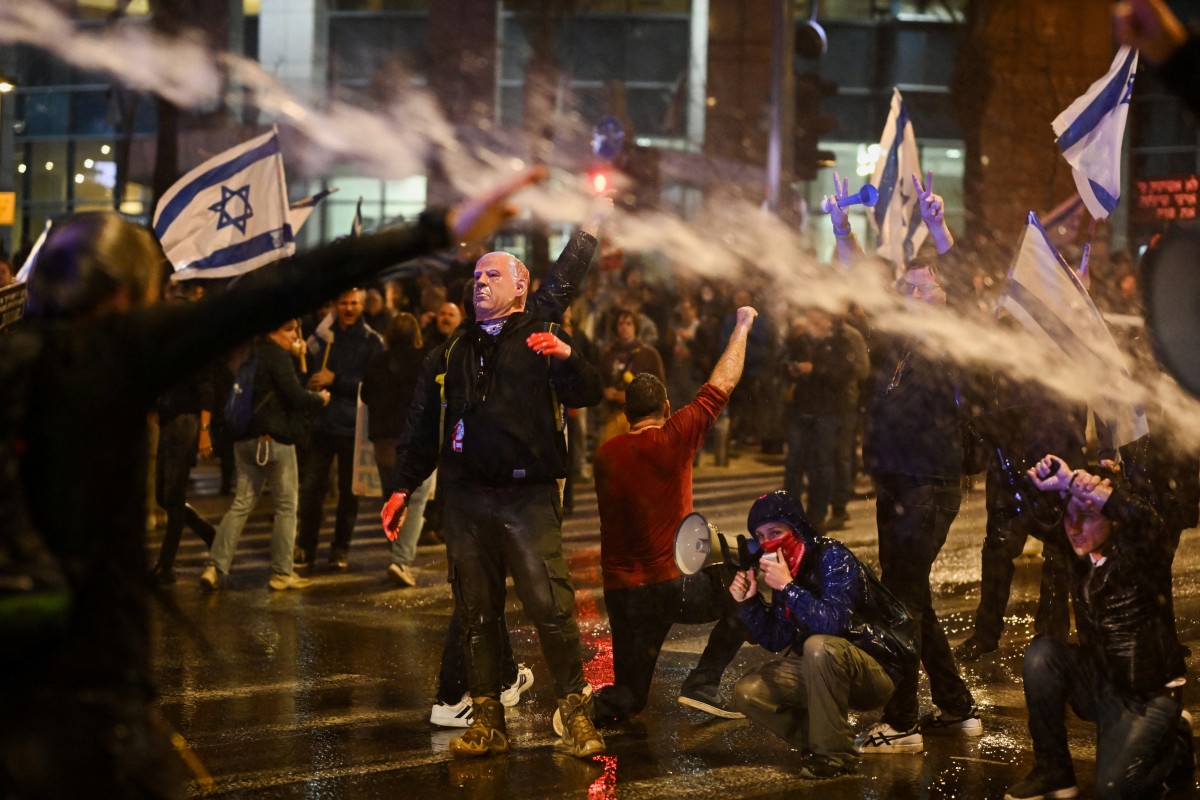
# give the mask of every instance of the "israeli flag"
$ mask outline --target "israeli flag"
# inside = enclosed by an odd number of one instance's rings
[[[1124,357],[1077,274],[1054,248],[1036,213],[1031,211],[999,305],[1009,311],[1022,326],[1047,347],[1057,349],[1071,362],[1080,365],[1094,377],[1095,394],[1088,399],[1097,418],[1108,427],[1118,448],[1149,433],[1148,423],[1142,405],[1129,402],[1106,376],[1117,368],[1128,379]]]
[[[363,227],[363,220],[362,211],[363,197],[360,196],[358,200],[355,213],[352,221],[350,237],[358,237],[362,235]]]
[[[323,190],[312,196],[290,203],[288,221],[293,234],[296,235],[307,221],[321,200],[338,190],[332,187]]]
[[[153,222],[153,228],[176,271],[172,279],[230,277],[247,272],[294,253],[295,247],[293,230],[289,221],[289,209],[283,163],[277,132],[273,130],[210,159],[186,174],[161,198]]]
[[[23,265],[15,277],[15,281],[27,283],[35,267],[38,256],[52,226],[52,222],[48,219],[46,224],[38,238],[33,245]]]
[[[1117,205],[1120,196],[1122,144],[1138,60],[1138,51],[1124,45],[1118,52],[1107,74],[1093,85],[1053,121],[1052,127],[1057,137],[1057,143],[1072,169],[1076,186],[1090,214],[1097,219],[1106,218]]]
[[[879,195],[873,215],[869,215],[878,236],[878,255],[893,262],[899,274],[918,251],[928,233],[917,206],[917,196],[911,180],[912,175],[921,175],[916,139],[906,106],[898,89],[894,89],[889,113],[879,145],[880,156],[876,163],[870,183],[877,187]]]

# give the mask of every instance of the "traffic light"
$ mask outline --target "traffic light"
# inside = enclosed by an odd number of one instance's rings
[[[795,126],[794,137],[795,145],[793,170],[796,177],[801,180],[814,180],[820,167],[834,164],[836,156],[833,152],[819,149],[820,138],[837,129],[837,118],[821,111],[822,98],[837,96],[837,84],[831,81],[822,80],[817,74],[800,74],[795,77]]]
[[[610,173],[611,169],[608,165],[596,165],[589,168],[587,175],[588,187],[591,192],[596,195],[604,195],[612,186],[612,181]]]

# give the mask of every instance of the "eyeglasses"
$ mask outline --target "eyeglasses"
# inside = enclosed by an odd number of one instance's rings
[[[922,298],[934,296],[940,292],[944,292],[944,288],[938,282],[920,283],[911,283],[906,281],[901,284],[901,291],[905,296]]]

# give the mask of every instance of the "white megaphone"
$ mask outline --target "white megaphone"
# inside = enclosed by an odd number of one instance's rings
[[[686,575],[696,574],[711,563],[719,563],[721,552],[720,533],[716,527],[710,524],[702,514],[694,512],[684,517],[677,530],[674,549],[676,566]]]
[[[742,535],[737,536],[736,547],[732,546],[729,538],[710,523],[697,511],[684,517],[677,530],[674,550],[676,566],[686,575],[696,574],[709,565],[724,563],[737,570],[754,569],[763,552],[757,542]]]

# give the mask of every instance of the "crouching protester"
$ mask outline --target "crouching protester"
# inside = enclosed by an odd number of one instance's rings
[[[1159,560],[1169,557],[1169,539],[1157,511],[1128,484],[1080,469],[1072,470],[1061,457],[1047,455],[1027,472],[1040,490],[1059,492],[1065,502],[1063,529],[1047,537],[1047,545],[1069,551],[1071,583],[1080,645],[1065,644],[1046,637],[1035,638],[1025,652],[1023,677],[1035,763],[1029,775],[1008,789],[1006,800],[1075,797],[1078,792],[1068,745],[1065,716],[1068,703],[1080,718],[1097,723],[1095,796],[1102,798],[1159,797],[1165,789],[1191,788],[1195,779],[1191,723],[1182,713],[1181,686],[1173,640],[1160,612],[1159,583],[1151,579]]]
[[[755,570],[739,571],[729,590],[740,603],[739,613],[757,642],[772,652],[784,652],[784,658],[769,662],[740,679],[733,690],[736,708],[804,753],[800,774],[811,779],[829,778],[856,771],[860,757],[848,718],[848,710],[871,710],[883,707],[902,678],[918,668],[911,621],[904,607],[841,542],[817,535],[798,503],[783,490],[759,497],[749,512],[748,528],[765,552],[759,565],[765,583],[774,591],[771,604],[759,597]]]

